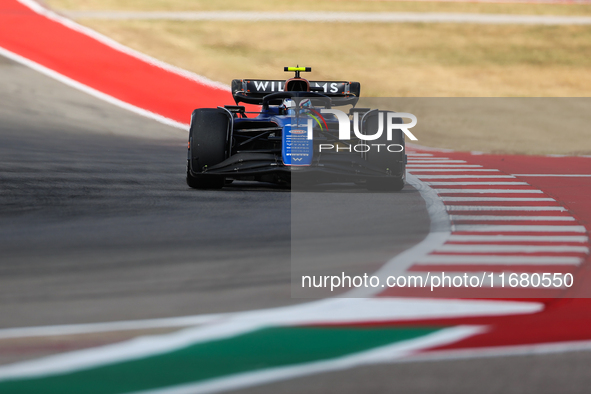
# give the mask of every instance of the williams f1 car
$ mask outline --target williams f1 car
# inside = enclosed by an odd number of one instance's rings
[[[360,87],[359,82],[333,81],[310,81],[301,77],[299,73],[312,71],[309,67],[285,67],[285,71],[295,72],[295,77],[283,80],[234,79],[231,87],[235,104],[221,107],[196,109],[192,113],[189,136],[186,180],[190,187],[200,189],[219,189],[233,180],[269,182],[293,186],[297,181],[303,184],[338,183],[353,182],[373,190],[401,190],[404,186],[406,163],[404,134],[399,128],[383,134],[385,112],[355,107],[359,99]],[[340,121],[349,123],[346,128],[356,132],[343,138]],[[334,107],[348,107],[348,112],[334,111]],[[248,111],[243,103],[260,110]],[[401,118],[395,118],[392,123],[402,123]]]

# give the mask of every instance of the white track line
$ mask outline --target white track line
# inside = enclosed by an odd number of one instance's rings
[[[453,189],[437,188],[433,188],[440,194],[542,194],[543,192],[537,189]]]
[[[494,186],[499,185],[530,185],[525,182],[516,181],[502,182],[465,182],[460,181],[456,182],[425,182],[431,186],[466,186],[489,185]]]
[[[492,255],[468,255],[430,255],[416,262],[419,265],[457,264],[465,265],[483,264],[490,265],[548,265],[577,265],[581,263],[582,259],[578,257],[562,256],[536,256]]]
[[[455,231],[470,232],[570,232],[585,233],[587,229],[583,226],[577,225],[523,225],[454,225]]]
[[[414,167],[431,168],[481,168],[483,167],[479,165],[463,164],[448,164],[450,165],[442,164],[412,164],[412,160],[409,160],[409,165],[408,163],[407,167],[411,167],[416,168]],[[484,170],[483,168],[483,171],[500,171],[495,169],[488,170]]]
[[[381,282],[391,275],[397,276],[406,273],[411,266],[419,259],[427,255],[439,247],[444,245],[451,233],[451,225],[449,216],[441,199],[431,187],[420,181],[412,174],[408,174],[406,181],[417,190],[425,202],[430,221],[430,227],[429,234],[421,242],[397,255],[381,267],[374,275],[379,277]],[[376,289],[359,287],[346,293],[348,297],[368,297],[375,296],[383,290],[377,287]]]
[[[36,361],[25,362],[7,367],[0,367],[0,376],[3,373],[9,375],[17,370],[23,371],[24,370],[31,371],[30,367],[35,370],[35,366],[42,368],[49,366],[50,369],[56,366],[56,360],[66,361],[68,357],[74,367],[81,368],[81,359],[85,359],[83,355],[87,356],[86,361],[92,363],[93,355],[98,355],[97,359],[101,359],[101,349],[106,351],[102,353],[109,353],[111,352],[118,353],[120,358],[130,358],[130,352],[125,349],[125,344],[116,344],[111,346],[107,346],[100,349],[92,349],[79,352],[74,352],[69,355],[65,354]],[[194,343],[196,338],[203,340],[211,339],[211,337],[218,337],[226,335],[235,335],[237,332],[250,330],[254,328],[250,320],[254,317],[249,314],[250,318],[247,318],[242,327],[236,327],[236,322],[227,322],[228,328],[231,328],[230,332],[221,333],[220,327],[224,324],[219,325],[213,324],[203,330],[199,328],[192,330],[197,330],[197,332],[191,330],[178,334],[171,334],[171,336],[165,335],[162,342],[174,342],[178,344],[178,339],[182,342],[184,338]],[[42,8],[27,0],[21,0],[21,2],[28,5],[36,11],[73,29],[84,33],[114,47],[150,62],[162,65],[162,63],[156,62],[152,59],[132,51],[97,33],[89,29],[84,28],[78,25]],[[270,315],[279,314],[285,318],[289,317],[287,324],[301,323],[301,318],[300,314],[296,313],[297,307],[294,309],[288,308],[278,308],[272,311],[263,311],[263,316],[258,316],[254,319],[260,324],[268,324],[272,323],[277,324],[277,317],[269,319]],[[243,375],[235,376],[235,380],[229,379],[219,379],[213,386],[217,384],[217,388],[210,386],[211,392],[218,391],[222,386],[227,388],[231,386],[231,382],[235,383],[243,377]],[[259,380],[254,379],[257,383],[286,378],[276,371],[271,371],[261,371],[262,374],[271,374]],[[454,329],[450,329],[448,336],[456,338],[445,340],[448,342],[453,342],[467,336],[474,335],[474,332],[459,334],[452,334]],[[132,347],[139,346],[145,351],[147,343],[145,338],[125,342]],[[367,319],[367,316],[359,316],[358,308],[350,308],[351,300],[347,299],[346,309],[351,313],[355,313],[355,318]],[[329,315],[332,315],[335,310],[335,304],[340,301],[332,299],[326,301],[329,307],[330,311]],[[482,315],[483,311],[482,304],[478,305],[478,315]],[[187,74],[182,74],[191,79],[196,79],[194,75]],[[240,388],[246,384],[244,380],[235,387]],[[525,308],[527,303],[517,303],[521,308]],[[534,304],[538,311],[543,307],[539,304]],[[384,311],[379,311],[378,317],[384,317]],[[369,362],[375,362],[376,358],[373,354]],[[352,366],[346,362],[344,368],[348,368]],[[466,305],[469,301],[462,301],[462,305]],[[328,315],[326,311],[321,314],[325,317]],[[361,308],[362,313],[369,308]],[[130,323],[128,322],[118,322],[121,329],[121,323]],[[314,307],[308,304],[304,308]],[[154,347],[148,350],[154,353]],[[505,302],[506,309],[510,303]],[[501,313],[508,314],[507,309]],[[424,345],[417,347],[420,349],[424,348]],[[314,368],[315,372],[322,368]],[[312,373],[312,371],[308,371],[302,374]],[[164,65],[168,70],[171,66]],[[527,313],[524,310],[517,313]],[[386,309],[391,312],[391,307]],[[428,300],[432,304],[435,301]],[[249,380],[252,385],[253,380]],[[161,342],[160,345],[166,345]],[[390,353],[390,359],[393,357]],[[441,310],[446,308],[438,308]],[[430,309],[433,309],[431,304]],[[264,316],[268,317],[265,320]],[[434,343],[429,346],[434,346]]]
[[[227,318],[227,315],[221,314],[207,314],[201,315],[139,320],[96,323],[63,325],[28,327],[6,328],[0,329],[0,339],[54,336],[72,335],[94,333],[135,330],[144,330],[158,328],[176,328],[191,327],[219,322]]]
[[[457,235],[453,234],[449,237],[449,241],[466,242],[558,242],[585,243],[589,240],[587,236],[567,236],[545,235],[530,235],[526,236],[522,235]]]
[[[478,179],[482,178],[491,179],[517,179],[511,175],[435,175],[421,174],[417,174],[416,177],[422,180],[423,179],[465,179],[463,178]]]
[[[591,177],[591,174],[514,174],[515,176],[530,177]]]
[[[321,324],[344,322],[414,320],[431,318],[435,319],[467,316],[529,313],[537,311],[542,307],[535,303],[507,303],[452,300],[431,300],[416,298],[395,299],[373,298],[332,298],[284,307],[239,312],[154,319],[82,324],[8,328],[0,329],[0,339],[67,335],[102,332],[149,329],[169,327],[171,328],[193,326],[190,330],[200,329],[196,326],[225,325],[231,322],[249,322],[262,325]]]
[[[466,163],[466,161],[462,160],[438,160],[440,159],[434,160],[422,160],[416,159],[418,160],[409,159],[407,164],[445,164],[462,163]]]
[[[449,211],[525,211],[561,211],[563,212],[567,210],[564,207],[560,206],[485,206],[477,205],[471,206],[447,205],[446,208]]]
[[[448,350],[425,353],[420,353],[415,356],[398,360],[395,363],[403,363],[433,361],[458,360],[476,358],[483,358],[521,356],[529,356],[570,352],[591,351],[591,341],[586,341],[575,341],[552,343],[546,343],[530,345],[503,346],[474,349],[468,349]]]
[[[456,159],[451,159],[447,157],[420,157],[414,160],[443,160],[447,161],[450,160],[454,160]],[[412,159],[412,156],[411,158],[408,159]]]
[[[136,20],[169,20],[192,21],[222,21],[253,22],[270,21],[338,23],[450,23],[495,24],[542,25],[591,25],[591,17],[583,16],[524,15],[471,13],[404,12],[340,12],[318,11],[279,12],[241,11],[62,11],[71,18],[78,19]]]
[[[16,0],[36,13],[37,13],[72,30],[92,38],[105,45],[149,64],[203,85],[216,89],[230,91],[230,87],[202,76],[169,64],[123,45],[116,41],[91,29],[81,25],[50,10],[41,5],[37,1],[29,0]],[[124,109],[155,120],[162,123],[188,132],[189,124],[182,123],[124,102],[120,100],[83,84],[26,58],[0,47],[0,55],[22,64],[60,82]]]
[[[447,328],[419,338],[407,340],[365,351],[331,359],[252,371],[211,379],[196,383],[189,383],[171,387],[138,392],[133,394],[210,394],[237,390],[283,380],[292,379],[297,377],[317,374],[350,369],[356,367],[385,363],[391,363],[416,354],[427,348],[433,348],[458,341],[484,332],[486,328],[479,326],[458,326]]]
[[[408,171],[413,173],[418,172],[499,172],[499,170],[491,169],[468,169],[470,168],[462,169],[453,168],[455,169],[446,168],[441,169],[429,168],[414,168],[420,165],[412,166],[408,165],[407,168]],[[427,167],[435,167],[433,166],[424,166]]]
[[[116,106],[145,117],[153,119],[166,125],[188,131],[190,125],[181,123],[157,114],[132,105],[92,88],[30,60],[0,47],[0,55],[8,58],[58,81],[92,96]]]
[[[584,246],[546,245],[490,245],[492,244],[479,245],[447,244],[435,250],[438,252],[460,252],[464,253],[475,252],[483,253],[490,252],[512,252],[535,253],[539,252],[560,253],[589,253],[589,248]]]
[[[552,198],[541,197],[539,198],[532,198],[510,197],[449,197],[443,196],[442,199],[443,201],[452,202],[543,202],[556,201]]]
[[[568,216],[506,216],[498,215],[500,216],[490,215],[451,215],[452,220],[485,221],[575,221],[574,217]]]
[[[186,78],[214,88],[223,90],[230,91],[230,86],[209,79],[205,77],[175,66],[169,64],[140,52],[123,45],[115,40],[87,27],[81,25],[73,21],[46,8],[34,0],[16,0],[33,11],[72,30],[90,37],[114,49],[139,59],[147,63],[165,70],[182,76]]]
[[[539,312],[543,308],[543,304],[530,302],[512,302],[461,300],[406,299],[378,298],[334,298],[310,302],[305,304],[261,310],[231,313],[225,314],[225,318],[222,322],[182,330],[174,333],[142,337],[93,349],[84,349],[0,367],[0,380],[41,376],[58,373],[62,373],[140,358],[181,348],[199,343],[228,338],[265,327],[319,324],[333,324],[358,323],[366,321],[385,322],[400,320],[430,319],[476,316],[490,316]]]

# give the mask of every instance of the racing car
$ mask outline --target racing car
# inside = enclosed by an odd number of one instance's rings
[[[302,72],[311,72],[311,67],[284,67],[286,72],[295,72],[294,77],[284,80],[234,79],[231,85],[235,105],[196,109],[192,112],[189,135],[186,179],[188,186],[198,189],[220,189],[234,180],[269,182],[291,186],[295,184],[354,183],[375,191],[398,191],[404,187],[406,167],[405,140],[401,130],[394,129],[390,135],[382,132],[384,111],[356,107],[360,94],[360,83],[344,81],[310,81],[300,76]],[[332,109],[345,106],[346,121],[355,133],[348,139],[341,138],[339,118]],[[398,117],[393,123],[404,123]]]

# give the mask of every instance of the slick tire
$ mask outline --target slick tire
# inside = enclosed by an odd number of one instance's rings
[[[379,128],[379,117],[382,116],[382,127],[384,128],[380,137],[375,140],[371,140],[371,144],[382,144],[382,148],[378,151],[372,150],[366,153],[366,160],[369,166],[374,169],[379,169],[384,175],[384,177],[367,179],[366,188],[373,191],[399,191],[403,189],[406,169],[405,160],[405,143],[404,134],[401,130],[397,129],[392,130],[392,137],[389,141],[386,130],[387,118],[386,120],[387,112],[381,111],[372,111],[366,116],[362,125],[363,134],[371,135],[376,134]],[[403,123],[401,118],[394,118],[392,123],[399,124]]]
[[[227,157],[228,141],[228,130],[230,126],[230,120],[225,111],[217,108],[215,109],[196,109],[192,114],[189,138],[189,150],[186,181],[189,187],[197,189],[221,189],[225,183],[225,178],[221,176],[212,175],[204,173],[207,168],[220,163]]]

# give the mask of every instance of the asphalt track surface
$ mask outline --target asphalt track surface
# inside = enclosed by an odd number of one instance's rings
[[[226,192],[195,191],[187,187],[184,180],[186,150],[185,133],[102,102],[33,71],[2,58],[1,88],[3,97],[11,97],[1,103],[2,196],[0,204],[2,213],[1,240],[2,257],[0,287],[2,298],[0,323],[3,327],[105,321],[248,309],[289,304],[290,216],[290,195],[284,190],[252,188],[248,191],[237,188]]]
[[[339,392],[377,394],[383,393],[468,394],[477,393],[481,394],[568,393],[587,393],[591,379],[588,373],[588,368],[591,357],[591,352],[572,353],[491,358],[462,360],[452,360],[416,363],[391,364],[358,368],[341,372],[317,375],[244,390],[240,393],[249,394],[296,393],[319,394]]]
[[[0,96],[11,98],[0,102],[0,300],[0,328],[140,319],[267,308],[306,301],[291,298],[290,273],[292,214],[299,215],[299,225],[308,227],[311,238],[322,238],[324,249],[338,251],[342,268],[352,273],[374,271],[389,258],[420,241],[428,233],[429,219],[419,192],[409,187],[399,194],[372,193],[350,186],[297,194],[298,210],[292,209],[292,192],[269,185],[239,183],[222,191],[196,191],[185,185],[186,133],[110,105],[6,59],[0,58]],[[341,218],[350,203],[352,210],[360,197],[372,207],[360,219]],[[316,217],[321,210],[324,216],[321,226]],[[8,363],[14,358],[6,357],[1,360]]]
[[[291,304],[305,300],[290,298],[291,193],[268,185],[240,184],[221,192],[193,191],[184,184],[185,133],[107,104],[6,59],[0,57],[0,95],[11,98],[0,103],[0,219],[0,273],[0,326],[10,327],[111,321],[254,309]],[[438,393],[557,393],[583,393],[591,383],[587,367],[591,359],[589,351],[561,354],[382,365],[300,378],[243,390],[248,393],[405,392]],[[372,271],[386,255],[398,253],[421,239],[428,230],[428,218],[421,198],[413,189],[394,195],[369,193],[349,187],[298,194],[298,204],[305,203],[307,195],[317,208],[296,213],[312,216],[323,210],[323,225],[310,226],[311,233],[322,231],[326,244],[347,249],[342,228],[334,238],[327,234],[326,212],[335,201],[346,202],[364,195],[380,208],[372,212],[392,212],[398,220],[386,215],[379,225],[364,226],[366,242],[373,238],[364,261],[349,260],[346,269]],[[43,348],[37,352],[2,354],[2,364],[70,349]],[[385,248],[384,226],[391,224]]]
[[[305,301],[289,299],[289,264],[289,244],[293,237],[294,212],[299,221],[297,231],[308,228],[312,239],[324,236],[324,251],[338,251],[347,270],[371,272],[386,255],[391,256],[412,245],[424,235],[428,221],[420,198],[411,188],[395,196],[372,194],[346,186],[310,193],[291,193],[267,186],[254,187],[243,184],[220,193],[190,191],[183,183],[185,135],[181,133],[105,104],[5,60],[0,77],[3,100],[0,105],[0,253],[0,296],[2,300],[0,327],[93,322],[255,309]],[[452,393],[493,392],[587,392],[589,353],[584,351],[561,354],[383,365],[301,378],[254,388],[246,392],[448,392]],[[585,302],[566,312],[535,320],[551,327],[543,341],[586,339],[584,318]],[[0,342],[0,364],[74,349],[44,340],[23,339],[20,343]],[[70,52],[82,55],[95,54],[99,62],[103,56],[94,49],[82,53],[65,48],[49,59],[41,57],[41,64],[74,68],[74,78],[91,84],[112,73],[83,74],[92,69],[67,60]],[[33,50],[28,41],[31,26],[48,23],[23,17],[9,26],[23,30],[3,37],[8,44],[23,37],[25,55],[35,56],[55,38],[50,35],[36,36]],[[169,84],[169,78],[159,78],[152,88],[164,101],[155,107],[167,110],[166,115],[182,122],[191,110],[169,100],[187,96],[162,94],[163,89],[193,86]],[[359,198],[371,199],[370,226],[361,219],[337,220],[345,203],[357,208]],[[515,333],[531,328],[534,340],[541,328],[514,319]],[[79,347],[98,346],[123,339],[105,335]],[[138,93],[132,101],[143,109],[142,94],[131,85],[119,91]],[[530,173],[525,164],[508,172]],[[137,71],[137,62],[118,58]],[[326,259],[324,268],[334,268],[335,259]],[[98,89],[107,86],[113,94],[120,90],[97,82]],[[145,335],[146,331],[128,334]]]

